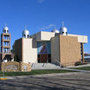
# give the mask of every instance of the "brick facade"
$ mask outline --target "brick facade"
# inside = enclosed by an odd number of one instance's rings
[[[76,64],[74,63],[81,61],[81,46],[79,42],[78,43],[78,38],[76,37],[68,36],[64,36],[60,35],[59,39],[60,37],[60,64],[63,66],[72,66]]]

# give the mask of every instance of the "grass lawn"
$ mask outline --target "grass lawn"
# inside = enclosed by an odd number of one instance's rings
[[[74,72],[70,70],[33,70],[30,72],[5,72],[5,76],[15,76],[28,75],[35,75],[46,74],[57,73],[61,73]],[[3,72],[0,72],[0,78],[3,74]]]
[[[85,70],[86,70],[90,71],[90,66],[86,66],[88,67],[84,67],[72,68],[74,69]]]

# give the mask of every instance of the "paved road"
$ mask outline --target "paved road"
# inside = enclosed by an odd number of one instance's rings
[[[43,75],[31,76],[27,76],[21,77],[23,76],[19,77],[15,77],[12,79],[4,81],[0,81],[0,90],[90,90],[90,73],[80,72],[77,72],[73,73],[59,74]]]

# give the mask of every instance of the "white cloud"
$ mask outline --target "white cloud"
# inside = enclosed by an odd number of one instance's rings
[[[48,24],[50,25],[44,26],[41,28],[39,29],[42,30],[46,30],[54,27],[55,29],[56,25],[52,24]]]
[[[37,2],[41,4],[42,3],[46,0],[37,0]]]

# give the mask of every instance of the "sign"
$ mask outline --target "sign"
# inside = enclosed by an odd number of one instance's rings
[[[4,66],[4,70],[9,70],[12,71],[10,70],[14,71],[18,70],[18,66],[16,65],[7,65],[9,66]]]

